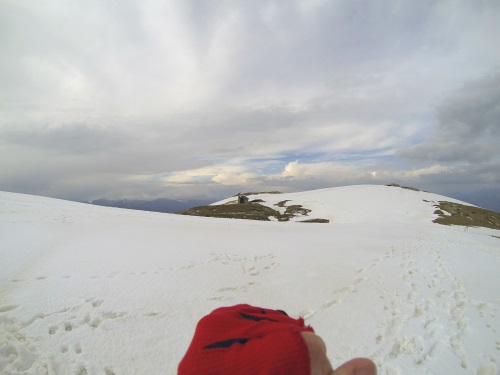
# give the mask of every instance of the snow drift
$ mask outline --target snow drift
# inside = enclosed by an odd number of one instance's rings
[[[370,357],[377,363],[380,374],[499,374],[500,342],[500,231],[483,228],[438,225],[433,222],[436,201],[451,199],[433,194],[383,186],[353,186],[290,194],[259,195],[269,206],[286,199],[311,209],[311,216],[328,219],[329,224],[311,224],[263,222],[182,216],[100,207],[46,198],[0,192],[0,373],[10,374],[175,374],[177,366],[189,343],[199,318],[217,307],[242,303],[282,309],[295,317],[302,316],[325,339],[333,366],[356,356]]]

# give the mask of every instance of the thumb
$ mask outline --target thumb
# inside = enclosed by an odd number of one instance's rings
[[[331,375],[377,375],[377,370],[375,364],[371,360],[364,358],[355,358],[345,363],[332,372]]]

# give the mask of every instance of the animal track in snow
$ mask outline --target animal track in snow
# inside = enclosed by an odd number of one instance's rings
[[[83,365],[79,365],[76,372],[76,375],[87,375],[88,373],[88,372],[85,366]]]
[[[88,298],[80,300],[71,306],[47,313],[38,313],[23,323],[9,318],[8,313],[15,310],[14,305],[3,306],[2,308],[6,314],[2,318],[0,329],[0,337],[5,336],[9,343],[8,347],[3,346],[0,350],[0,372],[11,369],[29,373],[50,373],[50,368],[58,373],[71,374],[81,374],[104,373],[115,373],[109,367],[107,372],[102,367],[99,373],[94,365],[89,365],[84,362],[88,357],[85,353],[85,348],[80,342],[75,341],[81,335],[77,331],[83,327],[88,326],[98,329],[105,323],[117,322],[120,318],[124,318],[128,315],[122,312],[101,310],[105,300],[96,298]],[[44,326],[46,335],[56,337],[50,338],[51,342],[61,342],[63,345],[57,345],[51,350],[50,355],[37,353],[31,343],[32,338],[24,336],[19,330],[34,324],[39,325],[43,332]]]
[[[236,285],[228,285],[220,287],[216,291],[217,294],[208,298],[208,300],[223,301],[231,300],[234,298],[228,293],[245,292],[251,287],[257,285],[256,281],[265,274],[279,267],[279,263],[274,260],[277,256],[271,254],[249,257],[245,257],[240,255],[223,253],[224,254],[218,254],[212,253],[213,258],[208,263],[216,262],[226,266],[235,266],[240,268],[244,276],[248,276],[247,281]]]
[[[80,344],[78,343],[77,343],[74,348],[75,353],[77,354],[81,354],[82,352],[82,348]]]
[[[70,332],[68,331],[72,331],[74,327],[73,326],[71,322],[65,322],[64,325],[64,330]]]
[[[354,280],[350,284],[338,287],[333,291],[333,295],[336,296],[346,295],[357,292],[359,287],[370,278],[366,276],[361,276],[380,263],[380,258],[375,258],[369,268],[363,267],[357,268],[354,272],[355,276]],[[331,307],[343,303],[342,298],[338,297],[327,301],[323,303],[320,307],[323,309]]]
[[[395,252],[399,259],[399,270],[402,282],[397,293],[390,293],[391,288],[383,290],[384,284],[380,278],[377,283],[383,288],[379,295],[382,300],[386,301],[385,310],[391,314],[386,321],[385,325],[381,325],[375,339],[378,349],[377,354],[382,356],[391,354],[391,358],[407,357],[419,365],[432,366],[424,363],[443,357],[450,361],[457,360],[456,364],[468,373],[481,374],[497,374],[498,368],[493,366],[489,358],[485,358],[479,363],[471,361],[474,357],[477,362],[477,354],[472,352],[475,348],[469,347],[471,331],[470,326],[472,319],[484,319],[485,326],[494,329],[490,319],[495,317],[496,302],[471,300],[464,284],[445,257],[443,251],[449,244],[443,242],[429,246],[417,243],[402,246],[401,252]],[[490,341],[496,350],[500,350],[500,344]],[[412,346],[416,352],[405,351]],[[408,334],[408,327],[413,334]],[[420,351],[419,342],[423,343]]]
[[[389,250],[384,253],[384,257],[387,258],[391,258],[395,257],[395,248],[393,247],[391,247],[390,250]]]
[[[370,264],[369,268],[372,269],[376,267],[380,264],[380,258],[377,258]]]
[[[425,252],[425,246],[418,244],[402,244],[401,251],[397,251],[393,248],[384,255],[386,259],[400,257],[399,268],[402,283],[397,291],[385,287],[384,278],[379,278],[377,283],[381,288],[379,298],[385,301],[384,310],[388,312],[387,320],[379,326],[379,331],[375,338],[378,349],[375,355],[387,356],[392,359],[405,358],[411,359],[414,363],[420,365],[432,360],[442,354],[444,349],[449,343],[449,337],[455,337],[456,355],[461,365],[467,366],[468,362],[462,344],[460,335],[456,335],[461,329],[467,327],[459,320],[463,317],[462,311],[468,304],[465,293],[461,285],[451,278],[451,273],[447,272],[447,265],[437,249],[433,249],[429,252]],[[448,325],[442,326],[434,314],[442,315],[449,314],[453,330],[449,330]],[[391,373],[390,367],[384,364],[387,373]],[[434,299],[428,296],[437,294],[441,297]],[[408,333],[407,328],[416,333]],[[449,306],[443,305],[446,300]],[[399,371],[396,366],[392,370]],[[431,289],[430,295],[427,288]],[[421,267],[426,264],[426,268]]]
[[[87,356],[81,355],[84,353],[84,349],[80,342],[76,342],[75,344],[71,345],[62,345],[59,349],[59,359],[58,357],[59,366],[63,367],[58,369],[63,373],[82,374],[86,374],[97,373],[96,369],[94,364],[89,367],[83,362]],[[103,369],[105,374],[110,374],[115,372],[108,372],[108,366]]]
[[[28,326],[38,319],[50,319],[59,314],[70,312],[72,314],[59,324],[52,324],[47,327],[47,331],[49,335],[68,333],[78,329],[83,325],[87,325],[93,328],[98,328],[103,322],[123,318],[127,316],[127,314],[123,312],[109,311],[102,311],[99,309],[105,301],[101,299],[91,298],[85,299],[83,304],[77,305],[70,309],[68,308],[49,314],[39,314],[23,325]]]
[[[254,266],[253,266],[248,270],[248,274],[251,276],[256,276],[260,274],[260,270],[258,269]]]

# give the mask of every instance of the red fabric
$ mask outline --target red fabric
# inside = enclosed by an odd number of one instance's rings
[[[296,319],[290,318],[283,312],[246,305],[218,308],[200,320],[196,328],[194,336],[188,349],[178,368],[178,375],[310,375],[310,361],[307,347],[300,333],[304,331],[314,332],[312,327],[306,327],[302,318]]]

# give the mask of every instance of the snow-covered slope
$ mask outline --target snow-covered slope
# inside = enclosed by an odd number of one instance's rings
[[[352,223],[377,222],[396,223],[422,221],[428,222],[432,220],[432,213],[437,209],[433,206],[441,200],[466,204],[461,201],[426,192],[409,190],[404,188],[372,185],[357,185],[308,191],[296,193],[270,194],[262,194],[248,195],[250,200],[257,199],[262,200],[261,204],[283,212],[287,206],[300,205],[312,211],[308,214],[308,218],[324,218],[333,223]],[[213,204],[223,204],[236,201],[235,196]],[[305,216],[299,216],[290,221],[297,221],[305,220]],[[288,201],[281,208],[276,205],[284,201]]]
[[[382,374],[499,374],[500,365],[500,232],[482,228],[447,227],[432,223],[433,202],[450,199],[432,194],[379,186],[355,186],[291,194],[260,196],[268,206],[289,199],[312,210],[310,216],[330,219],[330,224],[309,224],[264,222],[181,216],[99,207],[45,198],[0,192],[0,374],[175,374],[177,365],[188,345],[198,318],[220,306],[245,303],[286,310],[292,316],[303,316],[324,339],[334,367],[354,356],[373,357]]]

